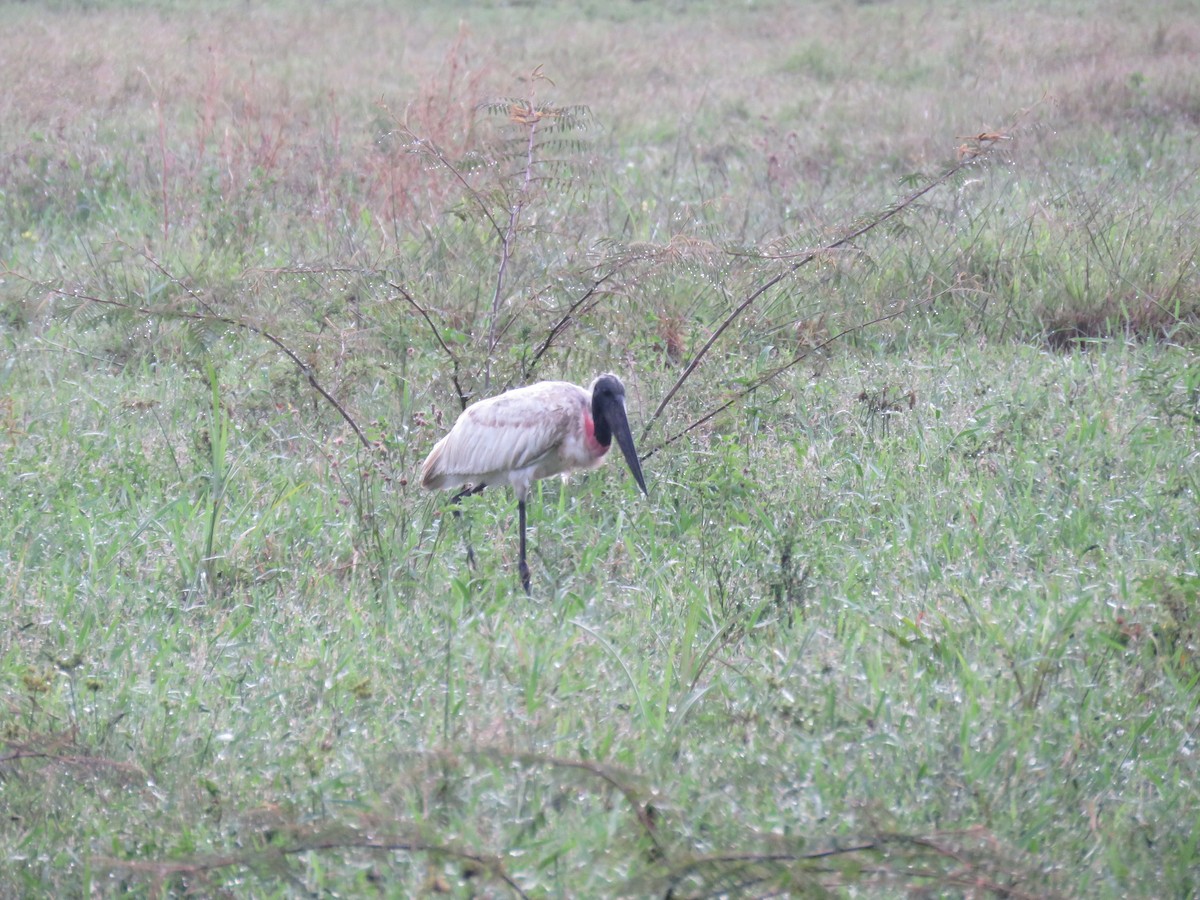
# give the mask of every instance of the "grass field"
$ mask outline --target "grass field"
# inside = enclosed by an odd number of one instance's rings
[[[1191,2],[697,2],[353,4],[129,2],[0,4],[0,510],[0,897],[174,896],[745,897],[1195,897],[1200,888],[1200,18]],[[530,506],[533,597],[519,586],[515,500],[495,490],[463,502],[461,523],[417,484],[420,461],[470,400],[544,377],[586,382],[606,369],[622,376],[651,496],[643,499],[619,459],[594,474],[540,483]]]

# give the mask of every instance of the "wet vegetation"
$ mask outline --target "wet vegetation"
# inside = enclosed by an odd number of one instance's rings
[[[0,894],[7,896],[805,896],[1190,897],[1200,881],[1200,503],[1200,177],[1200,24],[1188,3],[763,3],[201,4],[3,4],[0,55],[0,496],[6,527],[0,546]],[[644,499],[621,464],[536,489],[530,503],[532,599],[516,577],[516,502],[497,491],[464,500],[462,522],[416,484],[421,459],[471,400],[545,377],[585,382],[607,369],[622,376],[650,494]]]

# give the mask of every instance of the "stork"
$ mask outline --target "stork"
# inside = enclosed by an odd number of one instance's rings
[[[530,575],[526,557],[526,500],[533,481],[557,474],[566,478],[570,471],[595,468],[603,462],[614,437],[642,493],[648,495],[626,414],[624,385],[614,374],[601,374],[588,389],[564,381],[544,381],[477,402],[462,412],[451,430],[434,447],[422,465],[421,485],[429,490],[463,488],[452,500],[456,501],[491,486],[511,485],[518,499],[520,534],[519,570],[525,593],[530,594]]]

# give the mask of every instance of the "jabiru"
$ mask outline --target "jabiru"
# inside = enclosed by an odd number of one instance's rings
[[[601,374],[588,389],[563,381],[544,381],[477,402],[463,411],[450,431],[434,447],[422,465],[421,487],[432,490],[463,487],[453,501],[492,486],[511,485],[518,500],[520,532],[519,570],[525,593],[530,594],[530,575],[526,555],[526,500],[533,481],[554,475],[568,476],[571,471],[595,468],[603,462],[614,437],[643,495],[648,494],[626,414],[624,385],[614,374]]]

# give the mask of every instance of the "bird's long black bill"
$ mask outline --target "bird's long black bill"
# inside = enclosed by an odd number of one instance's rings
[[[628,421],[623,408],[618,407],[610,411],[611,426],[613,433],[630,470],[643,494],[648,495],[648,491],[645,483]]]

